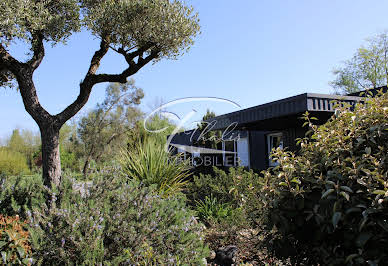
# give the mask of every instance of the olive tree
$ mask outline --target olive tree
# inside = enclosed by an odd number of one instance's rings
[[[175,59],[182,54],[193,44],[194,38],[199,31],[198,17],[193,8],[178,0],[44,0],[1,0],[0,5],[0,86],[16,85],[21,95],[26,110],[36,122],[40,128],[42,143],[43,175],[45,185],[59,184],[61,179],[61,171],[59,149],[59,132],[62,125],[72,117],[86,104],[93,88],[96,84],[108,82],[126,83],[128,77],[133,75],[151,61],[155,62],[163,58]],[[99,49],[93,53],[88,70],[79,85],[79,94],[75,100],[61,112],[55,115],[51,114],[41,106],[33,79],[34,72],[38,68],[45,56],[45,45],[49,44],[54,45],[61,42],[65,42],[74,33],[82,30],[86,30],[100,41]],[[124,57],[128,65],[122,72],[113,74],[97,73],[101,61],[110,49]],[[31,51],[31,57],[24,62],[17,60],[10,52],[10,45],[19,45],[20,43],[28,45]]]

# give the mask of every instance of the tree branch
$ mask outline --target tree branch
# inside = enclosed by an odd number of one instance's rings
[[[4,71],[5,70],[11,72],[15,77],[18,83],[21,96],[26,110],[32,117],[36,121],[39,126],[46,124],[50,124],[52,121],[52,117],[40,104],[32,78],[33,73],[34,69],[32,69],[30,65],[20,62],[11,56],[0,43],[0,69]]]
[[[91,63],[89,69],[87,73],[87,76],[94,75],[98,69],[100,65],[100,63],[103,57],[105,56],[109,49],[109,40],[103,38],[100,43],[100,49],[96,51],[92,58]]]
[[[135,63],[129,64],[129,67],[120,74],[101,74],[95,75],[92,77],[94,85],[95,84],[107,82],[114,82],[123,83],[127,82],[127,78],[132,75],[138,72],[141,68],[154,59],[158,57],[160,51],[156,50],[152,50],[150,54],[145,58],[144,59],[140,58],[139,59],[137,63]],[[138,50],[137,52],[138,56],[140,56],[143,52],[140,55]]]
[[[86,75],[84,79],[80,84],[80,92],[76,100],[60,113],[56,115],[56,118],[60,124],[63,124],[77,113],[86,103],[89,98],[92,88],[95,84],[92,79],[97,71],[100,65],[101,60],[105,56],[109,49],[109,40],[102,38],[100,45],[100,49],[95,52],[91,60],[90,66]]]
[[[43,41],[44,35],[40,32],[32,34],[32,36],[33,38],[31,44],[32,45],[33,57],[26,63],[34,70],[39,67],[44,57],[45,53],[45,51]]]
[[[125,53],[123,49],[118,49],[119,53],[123,54],[129,66],[129,67],[120,74],[95,74],[100,65],[101,60],[109,50],[110,46],[109,40],[102,38],[100,45],[100,49],[96,51],[93,57],[88,71],[85,78],[80,85],[80,93],[76,100],[64,110],[56,116],[57,121],[62,124],[75,115],[86,103],[90,95],[93,86],[100,83],[111,82],[126,83],[128,77],[138,72],[141,68],[154,59],[158,57],[159,53],[158,49],[154,48],[147,57],[143,59],[142,55],[153,46],[147,45],[131,53]],[[136,64],[133,59],[138,56],[140,58]]]
[[[144,46],[133,52],[129,53],[122,48],[120,48],[116,51],[119,53],[123,55],[127,62],[130,66],[135,65],[134,59],[137,57],[142,58],[143,54],[148,50],[155,46],[154,44],[150,43]]]
[[[22,63],[17,60],[9,54],[7,50],[5,49],[1,43],[0,44],[0,70],[3,71],[9,71],[16,76],[18,72],[21,68],[22,67]]]

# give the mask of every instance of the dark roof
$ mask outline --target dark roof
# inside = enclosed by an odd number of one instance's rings
[[[175,134],[172,139],[171,142],[171,143],[176,144],[188,145],[189,143],[193,143],[193,140],[199,139],[200,131],[198,130],[192,129],[194,130],[189,130]],[[167,138],[171,136],[169,134],[169,136]]]
[[[307,111],[310,112],[321,112],[332,113],[335,111],[333,107],[335,102],[345,102],[353,105],[357,102],[362,101],[362,97],[352,96],[347,96],[323,94],[306,93],[264,104],[241,110],[215,117],[207,120],[209,122],[216,120],[216,124],[212,129],[214,130],[227,128],[232,123],[238,123],[239,125],[255,123],[255,122],[289,116],[297,114],[301,114]]]

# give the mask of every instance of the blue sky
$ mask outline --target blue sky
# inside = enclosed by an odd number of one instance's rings
[[[379,0],[364,1],[358,0],[300,0],[296,1],[286,0],[194,0],[190,2],[200,14],[202,33],[190,51],[178,60],[165,60],[145,67],[133,77],[139,87],[143,88],[146,96],[142,105],[143,111],[150,111],[149,107],[157,98],[169,101],[184,97],[222,97],[236,102],[243,108],[249,107],[301,93],[307,92],[328,93],[333,92],[328,83],[334,77],[331,73],[333,68],[340,65],[342,61],[350,58],[367,37],[371,37],[388,29],[388,1]],[[80,82],[86,71],[92,55],[98,47],[98,42],[87,31],[73,35],[66,45],[58,45],[53,48],[47,44],[46,57],[34,76],[41,104],[52,114],[57,113],[63,109],[77,97]],[[39,130],[34,122],[25,111],[18,91],[0,89],[0,138],[5,138],[15,127]],[[198,111],[196,119],[200,119],[208,107],[218,114],[235,111],[236,107],[227,104],[207,102],[177,106],[172,110],[182,116],[193,108]],[[117,72],[126,67],[122,58],[110,52],[102,63],[101,72]],[[103,100],[105,85],[95,86],[88,104],[80,111],[84,113]],[[25,58],[23,46],[16,46],[11,51],[19,58]]]

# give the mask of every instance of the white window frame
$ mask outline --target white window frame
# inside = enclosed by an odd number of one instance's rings
[[[240,139],[246,139],[247,141],[247,153],[248,165],[243,167],[247,167],[250,168],[250,144],[249,135],[246,137]],[[236,145],[235,147],[236,151],[236,154],[237,166],[240,166],[240,160],[238,152],[238,141],[239,140],[235,141]]]
[[[233,163],[231,165],[227,164],[226,163],[226,159],[225,146],[225,142],[227,141],[222,141],[223,158],[223,165],[226,166],[236,166],[235,163],[236,165],[236,161],[237,157],[236,159],[237,154],[236,149],[237,151],[237,145],[235,140],[228,140],[228,142],[233,141],[233,146],[235,154],[234,152],[233,157]]]
[[[281,137],[281,141],[279,146],[282,150],[284,146],[284,141],[283,136],[284,136],[282,132],[275,132],[277,133],[273,133],[267,134],[267,153],[269,165],[271,167],[277,166],[278,164],[278,162],[273,162],[270,156],[271,152],[273,148],[272,146],[271,148],[271,138],[274,137]]]

